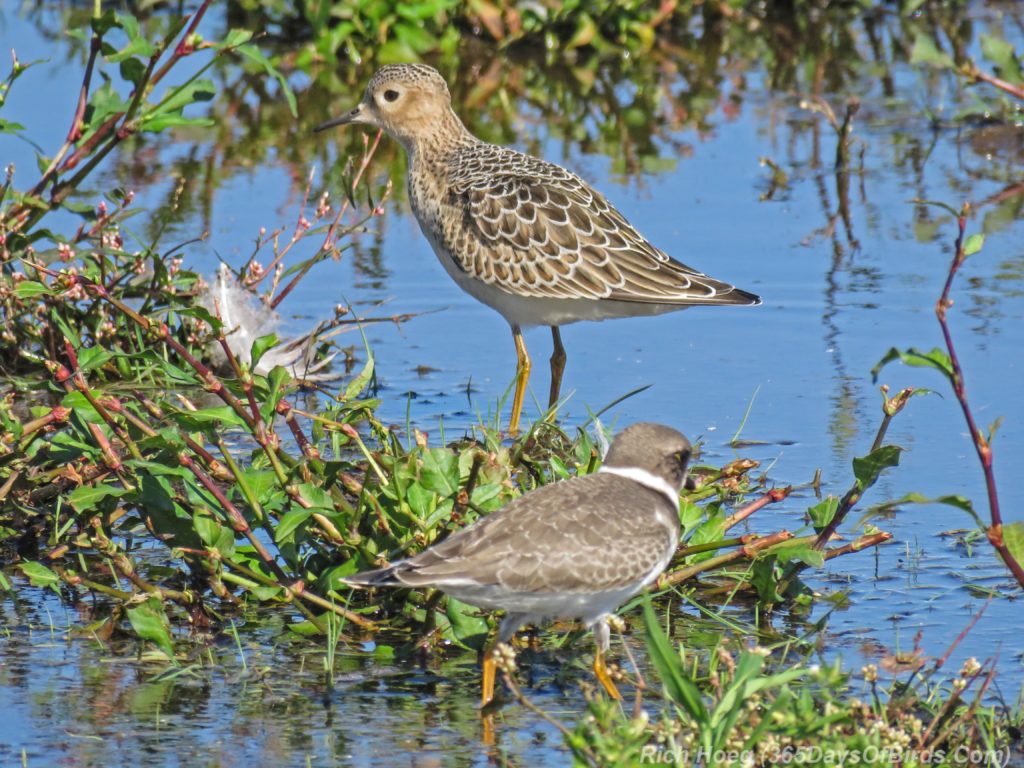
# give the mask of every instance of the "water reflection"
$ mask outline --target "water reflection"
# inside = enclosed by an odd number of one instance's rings
[[[733,459],[728,440],[737,429],[769,444],[752,450],[780,484],[806,480],[821,466],[825,492],[842,493],[851,483],[849,459],[863,453],[879,417],[869,369],[892,345],[930,348],[940,342],[932,313],[956,233],[951,214],[910,200],[975,201],[972,227],[989,235],[984,251],[966,264],[953,312],[971,391],[988,421],[1005,416],[995,448],[1005,509],[1024,509],[1024,494],[1012,463],[1024,450],[1019,351],[1024,346],[1024,187],[1020,184],[1024,136],[1019,126],[996,121],[952,122],[957,109],[974,103],[949,74],[907,65],[917,29],[939,29],[951,52],[976,52],[981,31],[1020,36],[1018,5],[935,4],[909,19],[885,7],[864,12],[831,4],[814,14],[795,14],[774,3],[734,21],[714,16],[707,2],[643,57],[579,53],[571,61],[549,52],[471,45],[433,61],[451,79],[458,110],[476,134],[564,163],[597,183],[657,243],[678,257],[717,270],[766,297],[759,314],[731,320],[692,313],[679,320],[575,326],[569,343],[583,354],[567,375],[578,392],[569,409],[574,422],[633,387],[656,385],[609,415],[621,424],[652,417],[704,434],[709,460]],[[64,626],[95,620],[86,601],[65,619],[66,604],[19,581],[0,603],[0,711],[0,761],[16,763],[25,744],[31,762],[136,763],[155,756],[168,762],[329,763],[484,763],[473,702],[477,672],[472,654],[454,654],[423,667],[403,660],[390,665],[357,653],[342,658],[333,692],[322,682],[320,649],[272,626],[243,633],[249,671],[241,670],[234,647],[222,640],[196,651],[197,672],[155,682],[153,667],[129,661],[138,649],[65,636]],[[375,63],[294,73],[301,118],[295,120],[264,78],[231,65],[215,70],[220,95],[211,105],[215,128],[134,138],[91,188],[115,181],[172,223],[166,244],[211,232],[209,245],[189,248],[188,258],[212,266],[218,253],[244,260],[260,227],[293,220],[310,164],[320,168],[319,183],[338,191],[343,174],[338,159],[363,148],[357,131],[317,140],[309,128],[354,101]],[[405,214],[404,190],[396,188],[389,210],[336,263],[324,264],[291,310],[323,318],[342,297],[364,306],[390,300],[385,313],[446,309],[395,328],[377,325],[369,332],[389,409],[384,417],[405,423],[405,392],[413,392],[412,419],[436,434],[439,417],[455,432],[488,411],[511,378],[505,346],[480,340],[504,332],[449,285]],[[933,505],[887,512],[898,542],[871,555],[845,558],[814,575],[816,589],[849,595],[829,618],[829,637],[852,665],[872,661],[922,629],[928,652],[939,655],[983,602],[972,589],[1006,585],[1005,574],[982,545],[966,549],[936,532],[969,524],[960,511]],[[937,397],[917,399],[890,431],[890,440],[910,449],[864,505],[914,492],[985,497],[954,402]],[[71,105],[84,50],[57,31],[82,7],[41,4],[20,22],[5,7],[2,25],[26,58],[52,57],[36,87],[55,90],[47,99],[9,100],[4,118],[62,133],[54,105]],[[504,708],[494,757],[544,764],[561,736],[516,706]],[[1019,673],[1017,607],[995,601],[961,655],[1004,653],[1011,678]],[[583,709],[574,681],[559,689],[550,668],[538,670],[537,704],[572,723]],[[835,169],[836,132],[824,114],[800,105],[826,102],[842,121],[850,94],[860,97],[849,166]],[[371,191],[377,200],[384,179],[403,176],[404,154],[388,142],[373,160]],[[765,513],[764,527],[798,527],[810,492]],[[695,610],[675,604],[676,628],[698,644],[722,632],[694,621]],[[761,202],[766,173],[757,158],[768,157],[788,174],[786,189]],[[829,608],[818,604],[806,618],[793,611],[774,617],[776,631],[795,635]],[[887,383],[942,388],[923,371],[890,367]],[[1,141],[22,175],[34,166],[25,146]],[[754,609],[740,605],[736,613],[752,625]],[[749,418],[743,412],[759,387]]]

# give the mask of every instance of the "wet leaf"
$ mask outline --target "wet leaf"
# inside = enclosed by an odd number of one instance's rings
[[[450,626],[453,640],[464,647],[478,650],[483,648],[486,643],[489,631],[488,622],[482,614],[480,609],[450,597],[447,600],[446,613]]]
[[[784,597],[778,590],[778,576],[776,569],[777,558],[767,554],[752,562],[752,576],[750,580],[756,591],[760,600],[766,603],[778,603],[783,601]]]
[[[151,597],[144,602],[128,608],[126,612],[133,629],[140,638],[152,642],[170,659],[174,659],[174,651],[171,639],[168,619],[166,615],[162,601],[156,597]]]
[[[52,589],[55,593],[59,594],[60,577],[52,570],[39,562],[33,561],[19,563],[18,566],[23,573],[29,578],[31,584],[38,587],[43,587]]]
[[[863,457],[855,458],[852,463],[857,486],[862,493],[876,482],[881,472],[888,468],[898,466],[900,455],[903,449],[899,446],[887,445],[880,448]]]

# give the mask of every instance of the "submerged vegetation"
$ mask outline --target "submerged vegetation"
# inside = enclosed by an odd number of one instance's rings
[[[364,78],[348,65],[431,56],[456,77],[455,98],[477,108],[478,134],[506,142],[512,130],[511,102],[524,103],[563,140],[612,155],[616,174],[634,175],[674,161],[659,154],[683,126],[701,133],[743,103],[742,78],[758,63],[772,87],[806,95],[806,130],[835,129],[835,211],[825,204],[837,257],[855,241],[849,230],[849,179],[860,172],[852,127],[859,103],[852,98],[838,115],[822,93],[849,91],[869,69],[894,99],[893,62],[916,62],[937,75],[978,83],[975,104],[941,120],[1007,127],[1020,120],[1022,78],[1019,54],[1005,39],[986,33],[976,62],[963,8],[942,3],[847,4],[643,3],[386,2],[293,4],[269,1],[229,3],[226,32],[209,40],[199,35],[207,1],[190,17],[69,11],[83,76],[63,145],[40,152],[38,174],[9,165],[0,186],[0,371],[0,590],[14,594],[47,589],[81,611],[76,632],[103,642],[130,634],[145,642],[155,674],[180,674],[194,663],[205,630],[224,637],[251,612],[278,610],[295,619],[287,630],[326,646],[325,685],[332,686],[336,648],[377,629],[408,640],[396,652],[446,654],[481,648],[490,628],[488,615],[440,595],[406,591],[353,595],[344,576],[415,552],[535,487],[600,467],[601,422],[570,427],[544,419],[514,442],[501,433],[499,417],[458,435],[428,435],[421,425],[390,426],[380,418],[374,354],[364,338],[332,363],[341,383],[303,373],[275,335],[239,334],[235,317],[188,262],[200,232],[182,231],[189,212],[211,209],[213,191],[235,173],[277,147],[305,184],[294,226],[263,231],[233,278],[271,310],[285,307],[295,286],[327,259],[361,257],[366,246],[353,237],[384,217],[392,187],[367,170],[373,161],[399,170],[404,159],[375,141],[353,136],[320,190],[304,169],[318,150],[306,136],[326,104]],[[998,757],[1020,742],[1021,704],[995,695],[996,661],[973,662],[945,680],[947,655],[931,664],[913,653],[891,660],[892,684],[884,687],[868,665],[855,683],[840,662],[820,660],[814,625],[802,637],[728,624],[703,648],[673,647],[671,603],[682,599],[804,613],[818,600],[808,576],[836,557],[863,557],[892,538],[867,516],[851,527],[846,516],[900,458],[901,448],[884,441],[890,423],[923,389],[884,390],[875,439],[853,463],[847,493],[814,498],[798,531],[760,527],[755,513],[767,505],[796,501],[752,460],[696,466],[697,487],[680,500],[684,537],[673,564],[642,607],[649,673],[623,672],[634,685],[635,705],[621,706],[587,689],[587,709],[574,724],[553,719],[578,761],[605,765],[704,762],[770,765],[788,755],[825,765],[824,752],[899,755],[900,764],[964,764],[974,752]],[[968,512],[1023,587],[1024,523],[1002,521],[992,462],[992,434],[976,425],[945,315],[957,268],[982,247],[981,233],[968,236],[968,210],[946,209],[959,223],[951,274],[938,306],[947,348],[926,353],[896,348],[882,358],[939,370],[961,405],[987,481],[989,523],[968,498],[938,499]],[[338,353],[337,334],[378,320],[407,321],[341,308],[302,344],[302,362]],[[214,137],[208,161],[181,151],[170,170],[148,168],[138,157],[162,142],[188,142],[196,129]],[[1021,184],[1007,172],[1005,194],[989,201],[982,232],[995,234],[1022,211]],[[157,171],[177,180],[154,209],[137,208],[132,187]],[[15,59],[0,92],[0,109],[34,65]],[[783,194],[789,181],[779,162],[765,160],[774,173],[766,195]],[[504,669],[511,696],[532,707],[511,662]],[[505,58],[533,56],[540,62],[528,73],[502,67]],[[105,163],[120,185],[94,186]],[[0,132],[28,134],[0,112]]]

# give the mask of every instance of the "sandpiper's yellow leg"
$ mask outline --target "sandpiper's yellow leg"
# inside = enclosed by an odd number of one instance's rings
[[[610,696],[615,699],[621,701],[622,697],[610,676],[610,675],[604,662],[602,650],[598,649],[595,654],[593,669],[597,678]]]
[[[565,367],[566,359],[566,354],[561,341],[559,328],[552,325],[553,351],[550,359],[551,379],[548,408],[552,408],[558,400],[560,393],[560,386]]]
[[[496,676],[496,663],[494,657],[494,648],[492,647],[485,652],[482,665],[482,684],[481,707],[485,707],[493,702]]]
[[[512,330],[517,354],[516,384],[513,401],[511,418],[509,425],[509,433],[514,436],[519,430],[519,423],[528,379],[530,374],[531,364],[522,336],[521,328],[514,326]]]

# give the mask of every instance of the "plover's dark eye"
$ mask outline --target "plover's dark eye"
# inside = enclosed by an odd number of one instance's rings
[[[399,92],[391,89],[384,91],[384,99],[389,102],[393,102],[397,100],[399,96]]]

